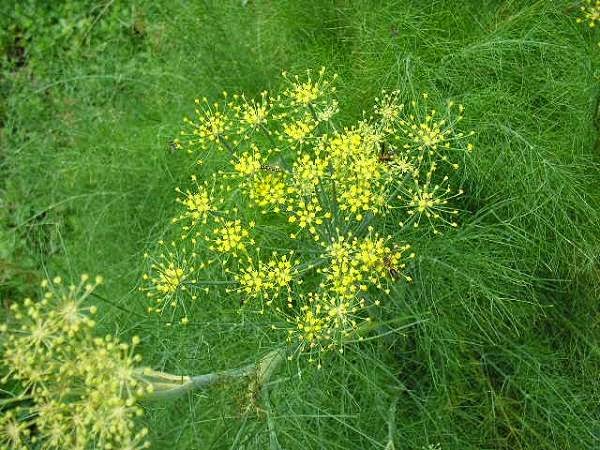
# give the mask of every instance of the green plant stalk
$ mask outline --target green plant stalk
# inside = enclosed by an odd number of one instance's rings
[[[189,392],[204,389],[214,385],[225,384],[242,378],[253,377],[252,386],[258,385],[262,387],[268,380],[283,359],[285,351],[281,349],[271,351],[257,362],[242,367],[195,376],[176,375],[147,368],[141,368],[137,371],[137,375],[140,380],[152,388],[150,392],[142,396],[140,400],[172,400],[180,397]]]

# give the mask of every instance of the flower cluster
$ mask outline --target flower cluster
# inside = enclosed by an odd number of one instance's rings
[[[247,246],[254,243],[253,239],[249,237],[249,228],[253,227],[254,223],[249,223],[248,226],[244,226],[239,219],[235,220],[228,220],[220,218],[216,223],[217,226],[212,230],[212,237],[206,236],[206,240],[211,243],[209,249],[220,253],[225,254],[229,253],[235,257],[246,252]]]
[[[353,297],[344,298],[326,293],[310,293],[305,297],[301,297],[302,303],[297,314],[293,317],[288,319],[292,326],[288,331],[288,342],[298,342],[300,350],[307,351],[322,351],[337,348],[342,351],[344,342],[356,332],[361,324],[369,323],[371,319],[364,314],[367,307],[365,299]],[[310,360],[314,360],[311,355]]]
[[[291,79],[286,71],[281,74],[289,86],[283,91],[283,100],[282,104],[285,109],[287,114],[305,116],[307,112],[311,115],[315,122],[328,121],[337,111],[337,101],[331,97],[336,89],[333,83],[337,77],[335,73],[331,80],[325,77],[326,70],[323,66],[318,72],[318,77],[314,80],[310,69],[306,71],[306,77],[301,77],[295,74]]]
[[[83,303],[102,280],[90,281],[88,275],[83,275],[78,285],[65,286],[60,278],[41,284],[45,295],[39,300],[26,299],[22,304],[15,303],[11,306],[9,320],[3,327],[3,353],[2,362],[8,372],[2,381],[21,391],[13,397],[8,405],[16,405],[3,410],[0,417],[0,448],[15,449],[35,448],[54,449],[140,449],[150,446],[146,439],[147,429],[138,427],[137,418],[143,413],[136,400],[149,392],[148,386],[140,383],[135,374],[135,367],[141,359],[134,351],[140,339],[135,336],[129,344],[109,335],[103,338],[93,336],[95,307],[84,307]]]
[[[458,211],[450,202],[463,192],[450,186],[452,174],[473,147],[468,134],[459,130],[464,114],[463,105],[447,102],[440,108],[431,107],[428,94],[402,104],[400,91],[385,91],[374,102],[372,113],[351,125],[342,127],[332,121],[338,111],[333,78],[323,68],[315,74],[309,70],[303,77],[284,74],[284,89],[276,96],[263,91],[256,99],[236,94],[213,103],[205,99],[197,102],[196,120],[187,119],[183,146],[204,163],[197,166],[190,190],[179,189],[182,212],[172,221],[182,227],[181,240],[173,243],[174,248],[192,247],[184,263],[176,250],[160,255],[147,276],[149,294],[161,305],[175,306],[197,298],[196,288],[203,283],[215,285],[227,298],[236,297],[233,306],[247,305],[271,314],[271,329],[287,329],[289,340],[308,352],[339,347],[352,336],[368,329],[372,308],[383,303],[393,283],[410,280],[406,263],[414,256],[403,234],[426,222],[436,234],[448,226],[456,227]]]
[[[472,130],[467,137],[464,133],[456,131],[457,126],[464,118],[464,106],[450,101],[446,104],[445,109],[441,112],[435,109],[426,109],[426,103],[429,97],[427,93],[422,94],[423,102],[418,102],[414,100],[410,102],[410,108],[405,109],[406,114],[396,122],[401,132],[394,135],[394,140],[406,151],[405,155],[410,155],[410,159],[420,163],[424,160],[429,161],[433,159],[448,162],[452,152],[460,152],[465,149],[470,152],[473,148],[473,143],[465,142],[465,138],[474,135]],[[452,161],[451,165],[453,169],[458,169],[458,164]]]
[[[266,305],[270,305],[285,289],[289,293],[292,280],[298,273],[296,266],[297,262],[287,255],[279,256],[275,253],[271,258],[265,262],[261,261],[254,261],[249,257],[245,264],[237,273],[233,273],[233,277],[238,286],[235,291],[240,292],[244,297],[243,302],[247,299],[255,299],[264,298]],[[288,301],[293,300],[288,296]]]
[[[254,133],[264,127],[267,122],[271,110],[273,106],[273,99],[269,97],[267,91],[262,91],[258,100],[253,99],[247,100],[245,95],[233,95],[234,102],[232,105],[237,126],[237,133],[245,140],[251,138]]]
[[[600,21],[600,0],[585,0],[585,2],[580,8],[582,15],[575,20],[579,23],[586,22],[590,28],[594,28]]]
[[[329,290],[335,295],[343,299],[355,298],[358,293],[367,291],[371,285],[385,290],[381,283],[387,276],[400,273],[406,265],[403,259],[403,253],[409,250],[410,246],[406,244],[392,249],[385,244],[391,237],[384,239],[377,234],[358,239],[350,233],[346,235],[341,235],[333,239],[326,247],[326,251],[323,257],[329,260],[329,264],[319,271],[324,274],[325,279],[320,286]],[[373,233],[373,227],[369,227],[369,234]],[[408,257],[415,257],[412,253]],[[411,279],[404,274],[405,278]]]
[[[448,206],[450,200],[463,194],[462,188],[453,193],[448,184],[449,177],[445,176],[436,184],[433,179],[437,165],[433,162],[426,173],[424,179],[414,178],[400,189],[400,193],[397,198],[404,201],[403,207],[407,212],[409,219],[401,224],[412,223],[413,227],[418,228],[422,220],[426,220],[435,235],[440,233],[437,223],[442,223],[456,228],[458,224],[453,218],[459,214],[458,209]]]
[[[232,128],[232,122],[231,118],[224,109],[228,108],[227,101],[227,93],[223,92],[223,102],[216,102],[210,103],[206,97],[195,100],[196,106],[195,112],[196,116],[196,122],[186,117],[184,121],[192,126],[193,130],[190,134],[190,142],[194,142],[206,148],[211,145],[224,146],[229,146],[228,142]]]
[[[197,224],[206,224],[209,216],[216,208],[211,190],[207,182],[202,183],[198,183],[196,176],[192,175],[191,180],[194,184],[194,190],[188,189],[184,191],[177,187],[176,190],[181,196],[177,200],[184,208],[180,215],[172,219],[172,223],[182,222],[183,237],[187,236],[194,228]]]
[[[146,309],[150,313],[163,314],[167,308],[174,314],[178,306],[182,306],[184,314],[180,319],[181,324],[189,323],[186,307],[186,302],[180,302],[180,293],[185,293],[188,300],[197,300],[196,285],[197,281],[195,277],[196,271],[204,269],[206,264],[197,261],[197,255],[193,252],[189,254],[185,248],[178,247],[173,240],[168,244],[161,240],[158,243],[161,250],[157,255],[144,254],[145,259],[149,261],[148,272],[141,275],[146,285],[140,288],[153,303]]]

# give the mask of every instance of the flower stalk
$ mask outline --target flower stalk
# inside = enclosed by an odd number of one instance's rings
[[[147,392],[139,400],[174,400],[190,392],[206,389],[212,386],[225,384],[246,378],[251,378],[250,390],[254,392],[259,391],[270,378],[283,359],[285,351],[281,348],[270,352],[256,362],[242,367],[193,376],[175,375],[145,367],[136,370],[136,377],[144,384],[148,386]]]

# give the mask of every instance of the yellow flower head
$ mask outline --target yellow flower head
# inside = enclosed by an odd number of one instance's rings
[[[234,169],[236,173],[242,176],[248,176],[253,175],[260,171],[262,167],[265,162],[265,158],[261,154],[257,146],[253,144],[252,148],[252,152],[244,152],[236,159],[238,160],[232,162]]]
[[[331,218],[331,212],[325,212],[319,203],[315,200],[306,201],[301,199],[291,208],[292,212],[288,219],[289,223],[294,223],[301,229],[307,229],[317,242],[321,237],[319,233],[320,226],[327,220]],[[296,234],[294,233],[292,237],[295,238]]]
[[[328,165],[328,161],[317,156],[313,158],[308,154],[303,154],[293,163],[293,177],[294,185],[304,194],[312,194],[315,190],[316,187],[325,176]]]
[[[580,7],[582,14],[582,16],[576,19],[578,23],[586,22],[590,28],[594,28],[599,21],[600,23],[600,0],[585,0],[585,4]]]
[[[381,118],[381,126],[385,132],[392,132],[395,130],[397,123],[404,108],[403,104],[399,102],[399,91],[396,90],[391,92],[383,91],[381,97],[375,99],[376,103],[373,111]]]
[[[335,88],[328,79],[324,78],[325,68],[321,68],[318,73],[318,79],[313,79],[311,70],[306,71],[306,76],[302,79],[296,75],[292,79],[288,78],[287,73],[283,71],[283,76],[291,86],[284,91],[284,95],[288,98],[293,106],[298,107],[307,107],[315,105],[328,96],[335,92]],[[338,77],[334,74],[333,79]]]
[[[184,238],[188,232],[199,224],[206,224],[209,216],[215,209],[214,200],[206,182],[200,185],[194,175],[192,179],[196,186],[194,191],[187,190],[183,192],[179,187],[175,190],[182,196],[176,199],[184,208],[183,212],[177,217],[171,220],[173,223],[182,222],[188,222],[182,228],[184,232]]]
[[[253,129],[266,124],[269,115],[269,111],[272,106],[272,101],[268,96],[268,92],[264,91],[260,93],[260,98],[258,101],[253,99],[248,101],[243,94],[239,97],[233,96],[241,100],[241,105],[235,107],[237,114],[236,116],[240,122],[240,132],[244,132],[247,127]]]
[[[16,408],[0,414],[0,448],[8,450],[28,450],[29,448],[31,431],[30,428],[30,423],[26,420],[21,420],[20,416],[26,415],[27,411],[20,408]]]
[[[299,345],[301,350],[311,353],[317,353],[317,360],[323,351],[337,348],[341,351],[345,342],[350,339],[357,331],[361,324],[371,321],[365,314],[366,304],[363,299],[355,298],[345,299],[325,293],[321,294],[312,292],[305,297],[301,297],[302,304],[297,315],[288,318],[288,322],[293,325],[288,331],[288,340],[292,342],[296,341]]]
[[[436,169],[436,165],[432,164],[423,182],[416,180],[405,191],[404,195],[399,197],[406,200],[405,207],[409,215],[411,221],[414,227],[418,227],[422,219],[425,219],[431,226],[435,234],[439,233],[436,223],[444,223],[453,227],[457,227],[458,223],[452,217],[458,215],[458,209],[449,206],[449,201],[458,196],[462,195],[463,191],[459,190],[453,193],[448,183],[449,179],[448,176],[444,176],[439,183],[434,183],[433,178]]]
[[[378,185],[381,181],[378,171],[377,166],[373,166],[375,171],[367,177],[361,178],[357,171],[360,170],[360,165],[354,166],[351,174],[341,178],[339,199],[340,203],[340,210],[348,213],[358,221],[362,220],[366,212],[378,213],[385,202],[385,196],[381,195],[381,191]],[[346,220],[350,220],[347,215]]]
[[[262,212],[266,212],[272,210],[278,214],[288,201],[288,196],[294,192],[294,188],[288,184],[287,178],[283,172],[265,172],[254,178],[248,187],[248,195],[253,204],[259,208]]]
[[[82,307],[83,300],[92,293],[98,283],[88,284],[88,276],[82,276],[79,285],[64,287],[58,278],[43,284],[44,294],[40,300],[25,300],[22,305],[13,304],[4,336],[2,364],[9,370],[3,382],[10,381],[12,387],[22,385],[29,401],[16,408],[0,411],[0,447],[13,449],[30,448],[64,449],[69,448],[121,448],[142,449],[148,446],[146,429],[139,426],[137,419],[143,412],[135,401],[148,390],[136,379],[135,368],[141,358],[134,353],[139,339],[135,339],[129,344],[110,336],[99,338],[93,335],[94,322],[86,316],[93,312],[93,307]]]
[[[370,285],[383,290],[382,280],[386,278],[396,278],[404,268],[405,264],[401,259],[403,253],[410,247],[407,245],[390,247],[386,244],[392,237],[382,238],[369,227],[369,235],[363,238],[358,238],[350,234],[346,235],[341,235],[331,241],[326,247],[326,252],[323,256],[329,260],[329,265],[320,271],[326,276],[322,286],[329,289],[334,295],[343,299],[354,298],[358,293],[367,291]]]
[[[242,267],[239,273],[234,275],[234,279],[239,285],[238,291],[244,294],[246,298],[256,298],[263,297],[267,298],[269,291],[272,287],[268,280],[268,274],[259,263],[258,267],[253,267],[253,263],[251,259],[249,259],[246,266]]]
[[[468,137],[473,136],[473,132],[465,134],[456,130],[457,125],[464,118],[464,107],[451,101],[447,102],[446,107],[441,111],[434,109],[426,110],[423,104],[413,100],[410,104],[412,111],[406,112],[399,121],[399,126],[401,133],[396,136],[396,140],[400,143],[405,150],[416,152],[416,159],[419,163],[426,157],[448,162],[450,152],[469,150],[473,150],[473,144],[467,141]],[[427,94],[423,94],[423,103],[429,98]],[[454,169],[458,168],[458,163],[451,164]]]
[[[231,103],[227,103],[227,94],[224,92],[224,101],[210,103],[206,97],[195,100],[196,106],[195,113],[196,117],[195,120],[187,118],[183,121],[192,128],[191,133],[182,132],[182,136],[189,138],[189,145],[199,144],[201,148],[207,149],[212,146],[230,150],[230,145],[228,142],[232,128],[232,114]]]
[[[310,136],[315,127],[315,124],[313,120],[307,117],[288,123],[284,125],[283,131],[283,135],[286,140],[291,144],[303,144]]]
[[[270,305],[274,300],[278,298],[283,290],[289,291],[291,282],[295,275],[297,275],[296,262],[286,255],[279,256],[275,253],[267,262],[257,261],[253,261],[250,257],[234,277],[235,281],[239,284],[239,288],[235,290],[244,295],[244,300],[248,298],[252,299],[261,298],[265,299],[267,305]]]
[[[230,253],[234,256],[246,250],[248,244],[252,244],[254,242],[249,236],[248,228],[246,228],[242,225],[240,220],[230,220],[220,219],[217,226],[213,231],[214,239],[205,238],[211,241],[211,249],[220,253]],[[251,222],[250,228],[254,225]]]
[[[366,290],[366,285],[364,285],[364,276],[354,262],[354,240],[351,235],[345,236],[341,235],[331,241],[327,247],[325,257],[329,259],[330,263],[327,267],[322,270],[325,276],[325,281],[322,286],[331,290],[334,295],[348,299],[353,297],[361,290]]]
[[[148,308],[149,312],[163,313],[167,307],[174,312],[178,305],[182,305],[185,311],[185,299],[196,300],[196,283],[195,272],[204,268],[204,264],[196,262],[196,253],[188,254],[184,248],[179,248],[174,241],[167,244],[159,240],[160,251],[157,256],[145,255],[150,262],[149,271],[142,276],[146,284],[140,288],[154,304]]]
[[[338,134],[328,141],[325,147],[325,151],[333,166],[338,169],[346,165],[356,158],[364,154],[363,137],[357,130],[349,130],[341,134]]]
[[[284,255],[279,257],[275,254],[273,258],[268,261],[266,265],[268,272],[268,279],[273,285],[275,289],[280,290],[284,288],[288,288],[295,274],[297,274],[297,269],[295,269],[296,262],[292,260],[290,256]]]
[[[156,288],[159,293],[167,294],[171,294],[177,291],[177,290],[182,283],[185,277],[185,271],[171,262],[167,266],[163,266],[158,274],[158,278],[156,280]]]
[[[301,307],[301,314],[296,319],[297,330],[295,330],[298,338],[303,344],[307,344],[311,348],[318,346],[321,340],[327,340],[329,337],[329,332],[326,320],[322,313],[322,306],[318,303],[313,307],[305,305]]]

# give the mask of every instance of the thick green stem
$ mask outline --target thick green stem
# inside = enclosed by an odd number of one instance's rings
[[[278,349],[267,354],[257,362],[243,367],[217,372],[194,376],[175,375],[147,368],[142,368],[137,371],[137,376],[142,383],[150,387],[150,392],[143,396],[142,400],[168,400],[177,398],[189,392],[206,388],[214,385],[227,383],[242,378],[253,377],[252,386],[262,386],[270,377],[275,369],[283,359],[284,350]]]

